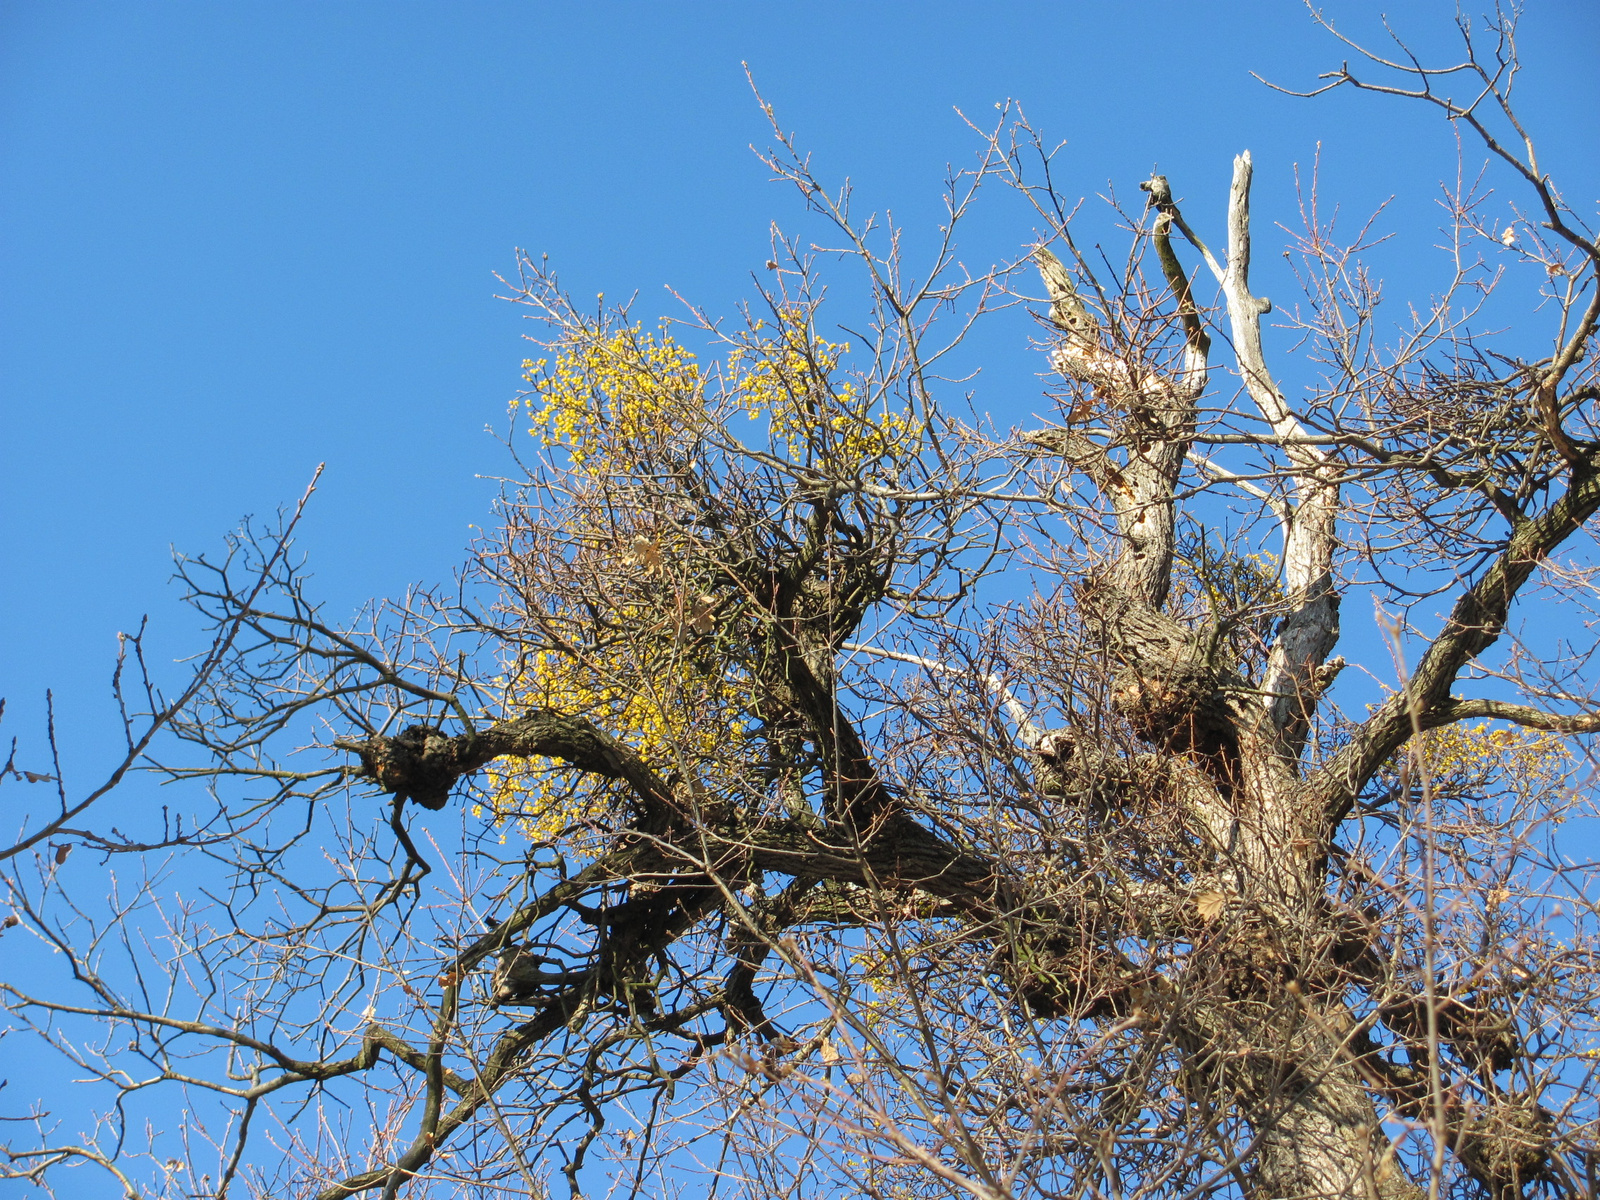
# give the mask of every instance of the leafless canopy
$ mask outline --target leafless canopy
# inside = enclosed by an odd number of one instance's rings
[[[1510,207],[1479,185],[1447,193],[1451,284],[1394,329],[1376,322],[1377,284],[1308,196],[1291,248],[1304,295],[1275,307],[1252,290],[1251,156],[1239,154],[1217,232],[1158,174],[1114,217],[1127,241],[1124,266],[1082,251],[1047,148],[1018,113],[984,133],[978,165],[950,176],[943,237],[922,269],[902,261],[899,237],[818,180],[777,123],[768,162],[839,240],[813,248],[780,237],[743,319],[660,326],[571,303],[542,262],[524,259],[507,297],[541,323],[511,446],[521,472],[457,586],[377,606],[357,625],[329,620],[311,594],[284,528],[240,534],[223,557],[182,559],[179,572],[218,636],[178,702],[128,703],[128,760],[103,789],[37,812],[5,859],[11,1036],[33,1029],[91,1083],[93,1113],[33,1107],[11,1075],[4,1170],[69,1195],[101,1168],[130,1196],[677,1194],[1176,1198],[1596,1194],[1597,889],[1561,847],[1593,805],[1581,762],[1600,717],[1584,624],[1595,594],[1587,524],[1600,506],[1599,243],[1545,174],[1509,102],[1518,62],[1509,20],[1461,30],[1465,58],[1441,69],[1363,51],[1324,82],[1436,105],[1516,188]],[[960,403],[976,321],[1027,308],[1056,418],[1000,433]],[[973,274],[956,257],[954,233],[985,184],[1021,201],[1039,239],[1019,261]],[[118,834],[100,799],[141,761],[213,804],[155,836]],[[1338,683],[1341,600],[1382,612],[1390,644]],[[857,323],[824,306],[815,264],[844,259],[868,284],[871,312]],[[1563,620],[1519,635],[1520,611],[1555,599]]]

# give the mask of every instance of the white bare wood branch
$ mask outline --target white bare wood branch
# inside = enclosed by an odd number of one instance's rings
[[[1336,468],[1324,451],[1306,443],[1307,432],[1290,410],[1266,363],[1261,336],[1261,317],[1271,310],[1270,300],[1252,295],[1248,281],[1251,255],[1250,195],[1253,167],[1248,150],[1236,156],[1230,193],[1228,263],[1223,286],[1241,378],[1256,407],[1282,443],[1296,486],[1297,504],[1285,524],[1283,574],[1289,611],[1274,641],[1263,686],[1270,719],[1285,752],[1295,753],[1306,732],[1306,710],[1317,689],[1317,669],[1332,650],[1338,636],[1338,599],[1331,582],[1340,492]]]
[[[1019,741],[1026,750],[1034,751],[1040,747],[1045,735],[1031,719],[1027,710],[1000,678],[993,673],[985,672],[981,674],[987,686],[998,698],[1004,711],[1017,727]],[[845,651],[866,654],[911,664],[940,674],[960,674],[960,669],[943,662],[912,654],[864,644],[847,642],[840,647]]]

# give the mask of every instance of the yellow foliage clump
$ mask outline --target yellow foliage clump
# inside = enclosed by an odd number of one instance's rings
[[[516,709],[542,707],[586,717],[627,743],[665,775],[677,774],[726,794],[740,785],[727,768],[750,733],[749,689],[741,677],[706,675],[667,641],[654,662],[640,661],[624,647],[578,657],[546,651],[535,656],[510,687]],[[566,839],[580,850],[587,842],[586,833],[607,819],[611,799],[608,789],[587,776],[574,780],[552,759],[533,758],[500,760],[490,772],[495,815],[536,843]]]
[[[890,468],[920,451],[921,423],[887,402],[874,409],[865,385],[842,370],[847,348],[816,335],[808,307],[780,308],[774,323],[755,322],[718,367],[709,371],[669,332],[584,319],[566,323],[548,358],[527,359],[522,366],[530,390],[520,402],[543,446],[565,451],[567,477],[577,495],[600,483],[605,502],[588,516],[577,506],[569,534],[577,555],[609,559],[597,569],[613,581],[606,591],[545,616],[567,630],[560,649],[546,649],[508,670],[502,693],[508,716],[537,706],[586,717],[631,745],[656,769],[727,796],[737,792],[736,765],[755,721],[748,678],[707,644],[719,627],[716,596],[703,594],[704,579],[716,574],[703,549],[681,530],[658,533],[660,513],[628,510],[627,492],[617,482],[655,455],[677,456],[703,429],[730,438],[728,418],[740,413],[763,423],[771,453],[836,476]],[[558,840],[575,849],[607,815],[610,793],[604,785],[574,779],[549,760],[502,760],[490,776],[495,817],[539,842]]]
[[[522,370],[531,390],[523,402],[533,416],[533,431],[546,446],[565,448],[578,471],[598,472],[604,464],[659,447],[700,428],[721,427],[726,416],[741,410],[752,419],[766,422],[773,449],[820,468],[849,472],[913,455],[920,446],[922,426],[909,412],[885,402],[875,408],[861,381],[839,375],[849,347],[823,339],[812,330],[807,309],[797,306],[782,308],[773,323],[757,321],[717,372],[703,372],[695,356],[663,329],[651,334],[638,324],[621,328],[575,323],[555,346],[555,359],[525,359]]]
[[[752,341],[729,352],[728,365],[732,396],[751,418],[768,420],[772,443],[796,460],[819,460],[822,465],[853,472],[870,463],[895,458],[912,452],[920,439],[921,425],[908,412],[885,406],[875,412],[861,385],[854,380],[832,381],[849,347],[827,341],[810,330],[803,309],[782,309],[772,333],[764,322],[755,323]]]
[[[616,330],[586,326],[571,328],[558,346],[554,365],[545,359],[523,361],[523,371],[538,405],[531,398],[525,402],[533,412],[534,431],[546,446],[564,446],[576,467],[626,451],[635,452],[696,423],[702,409],[702,377],[694,355],[667,334],[653,335],[638,325]]]
[[[1411,767],[1435,789],[1446,794],[1467,794],[1484,791],[1493,786],[1508,786],[1515,791],[1556,787],[1571,772],[1570,746],[1562,735],[1480,723],[1472,725],[1458,724],[1426,731],[1408,747]]]

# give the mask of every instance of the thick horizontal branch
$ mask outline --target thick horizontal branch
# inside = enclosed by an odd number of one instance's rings
[[[388,1050],[396,1059],[417,1070],[425,1073],[431,1069],[427,1054],[406,1042],[391,1031],[374,1021],[366,1030],[366,1045]],[[443,1084],[457,1095],[464,1095],[473,1084],[449,1068],[440,1066],[438,1070]]]
[[[747,844],[759,868],[797,877],[878,887],[916,889],[952,903],[970,918],[993,919],[1006,908],[1001,879],[991,860],[961,851],[903,816],[888,821],[867,840],[831,840],[826,833],[805,828],[793,822],[765,823],[750,831]]]
[[[434,726],[415,725],[393,738],[379,736],[359,741],[337,741],[336,746],[360,756],[364,774],[387,792],[435,810],[443,807],[455,782],[496,759],[506,757],[545,757],[558,759],[587,772],[627,782],[646,812],[663,813],[672,807],[671,789],[632,749],[583,718],[564,715],[548,709],[536,709],[519,717],[470,734],[449,737]]]
[[[1460,670],[1496,642],[1506,626],[1512,604],[1541,561],[1575,533],[1600,509],[1600,475],[1591,471],[1578,475],[1569,491],[1537,517],[1522,520],[1505,548],[1479,580],[1458,597],[1441,633],[1431,643],[1406,686],[1389,698],[1362,726],[1355,736],[1304,784],[1304,801],[1317,806],[1331,823],[1344,819],[1361,788],[1377,769],[1419,729],[1467,718],[1468,713],[1449,717],[1459,702],[1448,694]]]
[[[1452,698],[1448,703],[1439,707],[1428,719],[1429,726],[1439,726],[1465,720],[1480,719],[1499,720],[1537,730],[1566,734],[1580,734],[1600,731],[1600,713],[1580,714],[1555,714],[1526,705],[1487,699],[1466,699]]]

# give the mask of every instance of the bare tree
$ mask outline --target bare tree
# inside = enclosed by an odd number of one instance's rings
[[[85,1161],[110,1169],[128,1195],[518,1195],[591,1192],[1115,1197],[1596,1194],[1597,888],[1563,848],[1569,820],[1595,815],[1582,738],[1600,725],[1585,628],[1596,591],[1586,524],[1600,506],[1595,343],[1600,245],[1544,173],[1509,103],[1517,63],[1510,20],[1461,31],[1465,58],[1441,69],[1363,51],[1325,83],[1423,101],[1472,132],[1527,199],[1497,219],[1471,186],[1449,194],[1453,283],[1392,332],[1376,323],[1377,284],[1308,198],[1293,250],[1305,295],[1278,318],[1295,336],[1287,367],[1268,358],[1261,325],[1274,308],[1251,289],[1251,156],[1236,157],[1223,234],[1210,250],[1159,174],[1119,219],[1130,251],[1121,269],[1081,249],[1046,146],[1019,114],[984,133],[978,165],[950,176],[943,240],[922,273],[901,261],[898,236],[819,181],[777,122],[768,163],[838,235],[830,248],[776,239],[769,279],[738,323],[699,314],[658,328],[572,304],[543,263],[525,259],[508,296],[542,323],[512,441],[522,473],[458,586],[378,606],[355,627],[326,619],[281,537],[235,539],[226,558],[180,562],[193,602],[216,623],[219,653],[173,718],[181,738],[156,769],[211,786],[207,836],[184,844],[72,836],[143,863],[106,909],[73,897],[47,855],[7,876],[10,905],[55,966],[3,984],[15,1022],[47,1037],[106,1097],[84,1127],[36,1111],[10,1140],[8,1172],[48,1188]],[[1046,289],[1039,325],[1058,415],[1049,426],[1000,434],[956,404],[972,323],[1022,302],[1030,262]],[[954,234],[982,186],[997,182],[1026,201],[1043,236],[1022,260],[974,275],[956,258]],[[1341,598],[1376,597],[1393,654],[1337,688]],[[857,331],[827,334],[816,261],[842,256],[865,273],[874,307]],[[1538,274],[1539,296],[1503,335],[1476,333],[1503,275]],[[1515,607],[1538,593],[1565,606],[1562,627],[1518,637]],[[144,1096],[168,1087],[186,1095],[183,1126],[164,1130]]]

